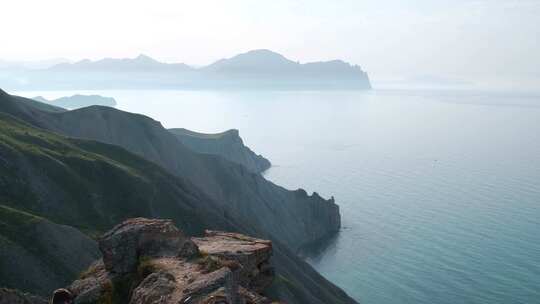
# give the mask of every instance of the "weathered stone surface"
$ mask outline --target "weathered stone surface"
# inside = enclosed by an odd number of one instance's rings
[[[0,304],[47,304],[47,301],[44,299],[30,294],[21,292],[17,290],[12,289],[0,288]]]
[[[266,304],[272,302],[259,294],[271,281],[274,273],[268,262],[273,251],[271,242],[253,238],[238,234],[212,231],[207,231],[205,237],[190,239],[177,229],[170,220],[155,220],[137,218],[127,220],[106,233],[100,240],[99,244],[103,254],[103,260],[97,261],[68,288],[77,304],[96,304],[120,298],[131,304],[176,304],[180,303],[203,304]]]
[[[71,291],[75,298],[75,304],[97,303],[105,292],[106,287],[111,285],[110,275],[107,272],[102,260],[99,260],[92,264],[86,272],[81,275],[81,278],[73,282],[67,289]]]
[[[125,274],[133,272],[136,268],[139,258],[144,256],[153,257],[166,256],[191,257],[197,254],[198,250],[196,245],[180,231],[175,227],[171,220],[146,219],[142,218],[133,218],[126,221],[118,225],[104,235],[99,241],[99,247],[103,255],[103,260],[105,267],[109,272],[117,274]]]
[[[231,270],[225,266],[211,272],[207,273],[202,269],[197,260],[191,262],[168,258],[158,258],[151,261],[154,268],[159,270],[147,276],[133,291],[130,304],[157,303],[206,303],[205,301],[213,297],[220,296],[227,300],[225,303],[241,303],[238,299],[238,284]]]
[[[274,271],[268,262],[272,253],[272,245],[270,241],[252,238],[240,234],[206,230],[205,237],[192,239],[198,246],[200,251],[219,258],[226,261],[234,261],[241,265],[236,271],[240,285],[261,292],[270,285],[274,276]]]
[[[269,299],[260,295],[260,294],[255,293],[240,286],[239,290],[239,294],[241,298],[245,299],[246,304],[247,303],[254,304],[272,304],[270,303],[278,304],[278,302],[273,302]]]
[[[134,304],[137,303],[169,303],[174,292],[177,286],[174,276],[164,271],[160,271],[149,275],[145,278],[133,292],[130,303]]]

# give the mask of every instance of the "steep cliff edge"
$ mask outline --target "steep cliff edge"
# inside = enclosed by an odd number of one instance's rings
[[[212,134],[208,134],[200,133],[181,128],[168,129],[173,134],[186,146],[196,152],[222,156],[226,159],[236,163],[242,165],[252,172],[256,173],[260,173],[270,168],[271,164],[269,160],[260,155],[255,154],[249,147],[245,146],[242,139],[239,135],[239,131],[235,129],[228,130],[222,133]]]
[[[134,114],[107,107],[94,106],[71,111],[56,113],[45,112],[33,109],[21,102],[13,101],[7,93],[0,101],[0,109],[31,124],[66,136],[94,140],[119,146],[159,165],[171,173],[189,182],[211,198],[228,219],[255,229],[258,237],[278,239],[294,250],[338,232],[341,224],[339,210],[333,199],[324,199],[316,194],[308,195],[304,190],[290,191],[265,179],[259,174],[252,173],[243,166],[214,155],[195,153],[181,142],[158,122],[144,115]]]
[[[272,234],[256,222],[258,218],[274,219],[279,226],[280,221],[268,203],[258,206],[260,202],[254,203],[252,212],[260,212],[255,219],[244,221],[231,215],[223,206],[227,202],[217,202],[187,179],[171,174],[156,164],[117,146],[89,140],[71,138],[33,126],[47,126],[47,120],[52,117],[25,105],[16,98],[0,91],[0,134],[0,203],[10,208],[40,217],[61,225],[68,225],[90,236],[95,236],[111,228],[115,224],[129,217],[171,218],[186,233],[200,235],[207,229],[233,231],[260,237]],[[293,240],[308,234],[291,231],[295,236],[272,236],[274,257],[273,261],[277,278],[269,290],[272,297],[290,303],[322,304],[327,303],[357,303],[342,291],[324,278],[286,246],[283,242],[288,237]],[[71,272],[61,272],[65,276],[16,276],[0,275],[0,286],[10,286],[43,295],[51,294],[47,287],[62,287],[86,266],[80,265]],[[48,256],[36,254],[39,263],[32,264],[34,273],[49,273]],[[295,218],[309,229],[309,225],[321,227],[320,223],[309,224],[305,219],[310,213],[302,214],[301,206],[296,206],[297,214],[291,214],[290,219]],[[71,246],[57,246],[54,251],[59,256],[70,255],[79,252]],[[297,195],[299,199],[309,200],[304,206],[317,213],[309,201],[311,197],[303,191],[292,192],[284,191],[290,195]],[[26,250],[32,249],[37,241],[20,238],[20,246]],[[244,176],[256,176],[240,166],[227,162]],[[21,235],[27,230],[26,226],[17,224],[11,230]],[[58,259],[59,267],[71,267],[69,259]],[[287,200],[281,203],[280,212],[285,212],[287,205],[296,202]],[[22,264],[32,260],[25,255],[19,255]],[[14,248],[5,246],[3,250],[13,250],[9,256],[18,256]],[[323,217],[327,216],[324,210],[328,205],[321,199]],[[22,116],[29,123],[25,123],[10,115]],[[38,238],[49,239],[45,234],[34,234]],[[145,139],[157,141],[153,137],[146,134]],[[312,237],[318,236],[320,232],[315,230]],[[275,200],[284,200],[279,195]],[[223,161],[212,164],[227,163]]]
[[[142,304],[152,303],[171,304],[175,303],[270,304],[270,300],[261,294],[272,283],[274,272],[269,262],[272,252],[272,243],[238,234],[208,231],[204,237],[190,239],[186,236],[168,220],[155,220],[140,218],[126,220],[102,236],[98,242],[103,258],[92,265],[80,278],[67,287],[76,303],[119,303]]]

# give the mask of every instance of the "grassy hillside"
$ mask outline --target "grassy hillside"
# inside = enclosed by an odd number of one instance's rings
[[[44,218],[0,204],[0,286],[20,289],[46,295],[53,289],[63,286],[78,276],[80,270],[86,267],[99,257],[99,251],[95,242],[77,230],[68,226],[64,226],[51,222]]]
[[[101,233],[126,218],[139,216],[154,217],[173,217],[181,227],[191,233],[199,233],[206,227],[228,225],[216,214],[213,218],[208,207],[202,215],[199,204],[211,201],[198,192],[186,182],[172,176],[156,165],[132,154],[118,147],[93,141],[66,138],[53,133],[32,127],[8,115],[0,114],[0,185],[0,199],[7,202],[9,206],[15,208],[45,217],[59,223],[69,224],[91,234]]]

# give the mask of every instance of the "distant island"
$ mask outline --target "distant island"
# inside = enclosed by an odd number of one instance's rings
[[[225,59],[219,60],[209,65],[197,68],[181,63],[163,63],[145,55],[140,55],[134,58],[121,59],[109,58],[93,61],[87,59],[72,63],[63,62],[41,69],[22,68],[18,69],[0,69],[0,78],[7,82],[3,85],[10,89],[26,90],[37,89],[269,89],[292,90],[321,90],[342,89],[365,90],[371,89],[369,77],[360,67],[340,60],[301,63],[288,59],[282,55],[269,50],[254,50]]]
[[[117,104],[115,99],[111,97],[105,97],[98,95],[81,95],[77,94],[72,96],[66,97],[62,97],[57,99],[49,100],[41,96],[34,97],[33,100],[49,104],[55,106],[65,108],[72,109],[96,105],[106,106],[113,107]]]

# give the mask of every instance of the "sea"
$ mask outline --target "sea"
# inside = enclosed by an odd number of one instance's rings
[[[159,121],[167,128],[182,127],[201,132],[221,132],[228,129],[238,129],[246,145],[271,160],[273,167],[263,174],[269,180],[290,189],[302,188],[327,198],[334,197],[342,215],[342,229],[337,236],[303,254],[304,258],[326,278],[345,290],[350,296],[365,304],[423,303],[428,304],[487,303],[491,304],[540,303],[540,92],[516,92],[497,90],[389,89],[365,91],[216,91],[133,90],[13,92],[28,97],[40,95],[51,98],[77,94],[97,94],[116,98],[119,109],[147,115]]]

